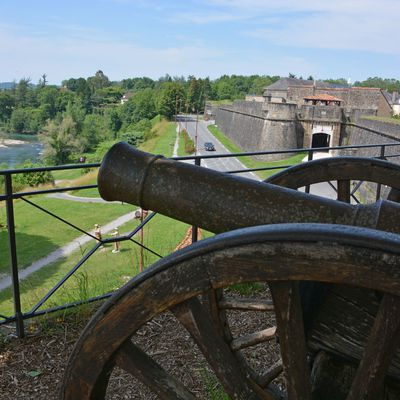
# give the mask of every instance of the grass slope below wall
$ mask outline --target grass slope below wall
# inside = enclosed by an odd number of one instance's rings
[[[259,161],[255,160],[249,156],[244,156],[238,157],[239,159],[246,167],[251,169],[256,168],[271,168],[282,167],[282,169],[273,169],[262,171],[256,171],[255,174],[259,176],[261,179],[265,179],[280,171],[288,166],[295,165],[301,163],[307,153],[299,153],[289,157],[282,160],[269,162]],[[211,133],[232,153],[242,153],[245,151],[235,144],[220,131],[219,131],[215,125],[209,125],[208,128]]]

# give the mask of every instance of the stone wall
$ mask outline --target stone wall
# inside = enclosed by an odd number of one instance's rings
[[[326,121],[330,121],[337,122],[342,121],[343,117],[343,111],[340,107],[336,106],[319,106],[301,105],[298,115],[300,119],[315,120]]]
[[[296,104],[286,103],[270,103],[235,101],[232,106],[220,107],[216,114],[216,123],[221,131],[245,151],[251,152],[256,151],[263,151],[286,150],[310,146],[312,138],[313,125],[317,124],[328,125],[333,134],[330,146],[361,145],[392,143],[400,143],[400,125],[362,118],[361,113],[354,109],[349,113],[338,107],[330,107],[302,106],[299,110]],[[345,155],[372,156],[376,157],[380,155],[380,148],[372,149],[363,149],[340,151]],[[387,148],[387,155],[393,155],[400,153],[400,146]],[[263,160],[274,160],[281,159],[282,155],[263,156]],[[391,161],[400,163],[400,157],[390,158]],[[370,109],[369,113],[374,114],[376,110]]]
[[[348,122],[345,126],[344,136],[341,145],[366,145],[377,144],[400,143],[400,124],[395,124],[376,120],[372,120],[360,117],[354,124]],[[347,155],[353,155],[373,157],[380,157],[380,147],[373,149],[363,149],[351,150],[344,152]],[[394,146],[392,147],[388,147],[384,150],[386,155],[395,155],[400,154],[400,146]],[[390,157],[389,161],[400,164],[400,157]]]
[[[321,88],[310,86],[289,86],[287,90],[286,98],[288,102],[294,102],[300,106],[304,104],[304,98],[313,95],[328,94],[334,96],[342,101],[341,106],[348,108],[375,110],[375,114],[379,116],[390,116],[392,111],[391,107],[380,89],[376,88],[353,87],[347,88]]]
[[[296,148],[301,146],[300,134],[301,130],[298,126],[295,113],[296,109],[296,105],[292,104],[278,103],[265,103],[238,101],[231,107],[220,107],[216,115],[216,123],[219,129],[235,143],[245,151],[263,151],[284,150]],[[277,160],[282,158],[282,155],[261,156],[259,159],[268,160]]]
[[[265,118],[260,116],[242,111],[240,112],[232,107],[220,107],[217,112],[215,118],[215,122],[219,130],[245,151],[260,151],[262,148],[261,140],[266,122]]]

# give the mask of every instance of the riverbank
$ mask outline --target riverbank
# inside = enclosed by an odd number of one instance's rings
[[[13,145],[21,145],[26,143],[27,142],[23,140],[9,139],[0,139],[0,147],[2,148],[6,148]]]
[[[24,134],[6,133],[2,132],[0,135],[0,164],[5,165],[9,168],[12,168],[29,160],[34,163],[40,162],[43,145],[38,139],[38,135]]]

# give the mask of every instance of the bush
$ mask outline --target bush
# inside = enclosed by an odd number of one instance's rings
[[[181,136],[184,140],[184,146],[186,155],[187,154],[191,154],[195,152],[195,146],[193,140],[189,137],[188,132],[184,129],[180,132]]]
[[[133,146],[137,147],[138,145],[144,141],[144,132],[140,131],[135,131],[131,132],[127,132],[122,134],[121,136],[121,140],[122,140]]]
[[[41,171],[39,172],[27,172],[14,175],[13,182],[14,182],[15,190],[18,186],[18,189],[25,187],[34,187],[45,184],[54,184],[54,177],[50,171]],[[25,161],[23,164],[17,165],[17,168],[21,169],[25,169],[39,167],[43,166],[39,164],[35,164],[30,161]]]

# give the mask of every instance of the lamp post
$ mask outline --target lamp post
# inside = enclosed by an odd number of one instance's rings
[[[199,113],[197,109],[196,117],[195,134],[195,155],[197,155],[197,147],[198,131],[198,115]]]
[[[187,127],[188,111],[188,103],[186,100],[186,111],[185,124],[185,128],[187,132]]]

